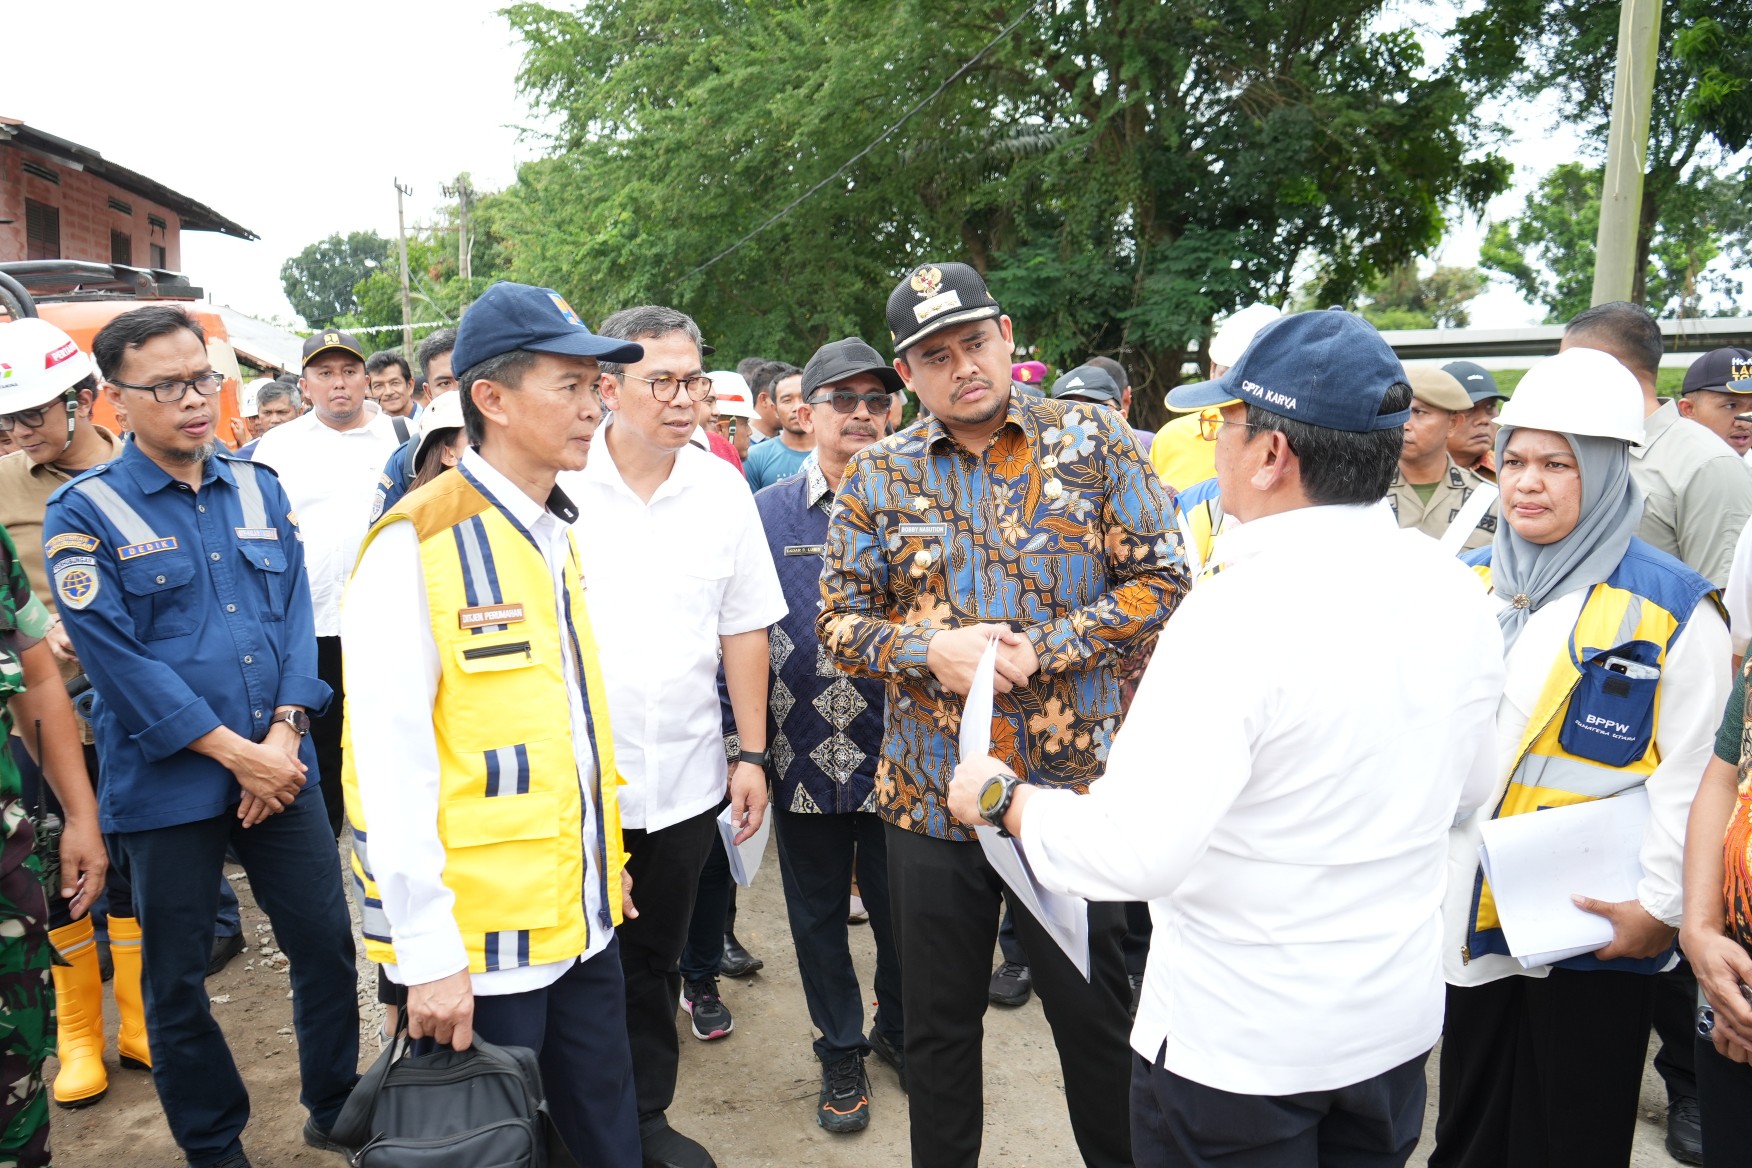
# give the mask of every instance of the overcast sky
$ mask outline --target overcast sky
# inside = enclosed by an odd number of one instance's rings
[[[182,234],[184,269],[214,299],[255,315],[293,318],[277,279],[283,259],[331,233],[371,229],[393,238],[396,226],[395,179],[412,187],[408,225],[428,222],[442,199],[439,187],[466,169],[479,190],[498,189],[513,180],[518,162],[538,155],[540,143],[520,141],[518,129],[532,120],[515,88],[519,47],[498,10],[507,0],[435,0],[414,4],[367,0],[308,0],[292,5],[184,0],[167,6],[90,0],[71,6],[21,1],[6,4],[5,39],[34,49],[8,55],[0,112],[91,148],[208,205],[262,237],[249,243],[202,231]],[[1560,127],[1555,139],[1542,128],[1510,149],[1517,166],[1516,190],[1493,205],[1493,214],[1511,215],[1545,168],[1574,155],[1575,139]],[[1473,324],[1500,327],[1536,323],[1541,315],[1505,286],[1498,285],[1474,303]],[[1477,224],[1458,224],[1435,258],[1443,264],[1475,264],[1481,232]],[[1522,126],[1550,127],[1551,120],[1520,118]]]

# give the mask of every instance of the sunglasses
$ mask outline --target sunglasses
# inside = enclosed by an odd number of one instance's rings
[[[884,392],[860,393],[849,390],[834,390],[829,393],[811,398],[808,405],[831,404],[833,411],[843,415],[853,414],[861,403],[867,405],[872,415],[884,415],[890,410],[894,394]]]

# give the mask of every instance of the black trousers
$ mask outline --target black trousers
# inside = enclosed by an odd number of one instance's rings
[[[1697,1089],[1701,1115],[1704,1168],[1752,1168],[1752,1138],[1748,1138],[1747,1123],[1752,1114],[1752,1065],[1733,1062],[1717,1053],[1710,1040],[1698,1037],[1694,1047]]]
[[[731,875],[728,858],[720,835],[711,846],[701,872],[687,939],[680,960],[680,971],[684,981],[714,979],[720,976],[726,936],[734,931],[736,907],[736,887]]]
[[[1662,1042],[1654,1060],[1654,1067],[1665,1083],[1669,1099],[1697,1096],[1698,1088],[1695,1056],[1695,1011],[1699,992],[1696,977],[1688,961],[1681,955],[1679,963],[1671,970],[1655,975],[1653,1029]]]
[[[864,1034],[864,1000],[850,950],[848,916],[854,861],[876,951],[873,981],[877,1004],[873,1025],[896,1049],[904,1049],[903,991],[893,937],[884,824],[874,813],[797,813],[773,807],[774,826],[788,917],[810,1019],[823,1035],[814,1041],[814,1053],[825,1063],[869,1049]]]
[[[1512,976],[1475,987],[1449,987],[1439,1074],[1439,1109],[1431,1168],[1602,1168],[1629,1165],[1655,991],[1654,976],[1622,972],[1554,969],[1546,978]]]
[[[675,1022],[682,987],[678,964],[692,917],[700,873],[718,833],[716,808],[655,831],[623,829],[623,844],[630,856],[627,867],[633,879],[633,900],[640,916],[623,923],[617,931],[625,983],[626,1016],[638,1113],[642,1122],[661,1115],[673,1101],[679,1061],[679,1042]]]
[[[919,1168],[973,1168],[978,1164],[983,1124],[982,1035],[1001,900],[1011,899],[977,844],[934,839],[887,824],[890,897],[900,958],[913,1164]],[[1128,1110],[1131,1053],[1127,1044],[1130,996],[1121,951],[1124,917],[1121,904],[1090,904],[1091,980],[1085,980],[1042,927],[1020,904],[1010,903],[1013,919],[1059,1053],[1073,1133],[1085,1163],[1093,1168],[1116,1168],[1132,1164]]]
[[[322,715],[312,715],[310,736],[316,753],[324,802],[333,836],[339,840],[345,819],[341,745],[344,705],[341,637],[316,637],[318,654],[317,667],[318,677],[332,687],[333,693],[330,703]]]
[[[1420,1138],[1426,1093],[1425,1066],[1427,1053],[1361,1082],[1337,1089],[1280,1096],[1247,1095],[1223,1091],[1174,1074],[1163,1067],[1134,1054],[1131,1094],[1133,1144],[1137,1168],[1399,1168],[1406,1163]]]

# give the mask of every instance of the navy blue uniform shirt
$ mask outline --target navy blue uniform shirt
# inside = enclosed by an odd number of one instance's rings
[[[104,832],[133,832],[220,816],[240,802],[243,789],[228,770],[187,745],[222,725],[253,742],[263,739],[277,706],[299,706],[317,714],[327,706],[332,690],[318,678],[312,611],[301,540],[285,494],[272,470],[220,453],[207,460],[198,492],[175,480],[129,441],[121,457],[68,481],[49,500],[44,528],[45,554],[59,612],[97,697],[93,725],[104,768],[99,815]],[[319,779],[314,747],[307,737],[300,749],[309,785]]]

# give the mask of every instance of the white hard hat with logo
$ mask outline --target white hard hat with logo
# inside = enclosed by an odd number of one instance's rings
[[[752,419],[756,416],[752,394],[745,378],[733,371],[713,371],[708,374],[711,380],[718,415]]]
[[[90,358],[62,329],[39,318],[25,317],[0,325],[0,415],[44,406],[54,401],[96,370]]]
[[[1617,439],[1639,447],[1644,439],[1644,399],[1639,381],[1614,357],[1597,349],[1571,348],[1538,363],[1521,379],[1496,419],[1502,428],[1525,428]]]

